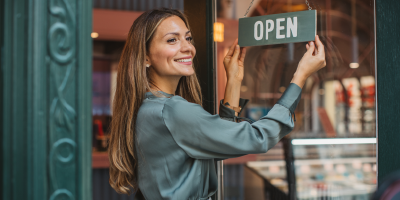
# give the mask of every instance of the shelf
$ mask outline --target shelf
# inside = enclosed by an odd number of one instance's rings
[[[350,164],[355,162],[366,163],[376,163],[376,158],[374,157],[366,157],[362,158],[341,158],[323,159],[319,159],[299,160],[295,160],[294,163],[296,165],[313,165],[334,164]],[[272,166],[285,166],[285,161],[256,161],[254,162],[249,162],[248,161],[247,166],[254,168],[264,168]]]

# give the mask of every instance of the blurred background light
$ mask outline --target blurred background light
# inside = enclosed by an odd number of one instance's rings
[[[91,35],[92,38],[96,38],[100,35],[96,32],[92,32]]]
[[[350,69],[351,68],[355,69],[359,67],[359,63],[350,63],[349,67],[350,65]]]
[[[214,41],[217,42],[223,42],[224,40],[224,24],[219,22],[215,22],[214,25]]]

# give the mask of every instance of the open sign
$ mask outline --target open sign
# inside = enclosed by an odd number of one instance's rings
[[[239,18],[239,46],[253,46],[288,43],[311,41],[315,40],[316,30],[316,10],[310,10],[308,11],[295,12],[261,16],[248,18]]]

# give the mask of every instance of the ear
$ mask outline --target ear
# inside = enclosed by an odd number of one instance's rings
[[[151,63],[150,59],[148,55],[146,55],[146,60],[145,64],[147,65],[147,64],[151,65]]]

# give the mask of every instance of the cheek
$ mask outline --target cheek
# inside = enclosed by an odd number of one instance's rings
[[[173,60],[174,56],[179,52],[179,49],[171,47],[168,47],[160,49],[152,54],[153,56],[152,60],[157,67],[165,68],[166,67],[165,65],[172,60]]]

